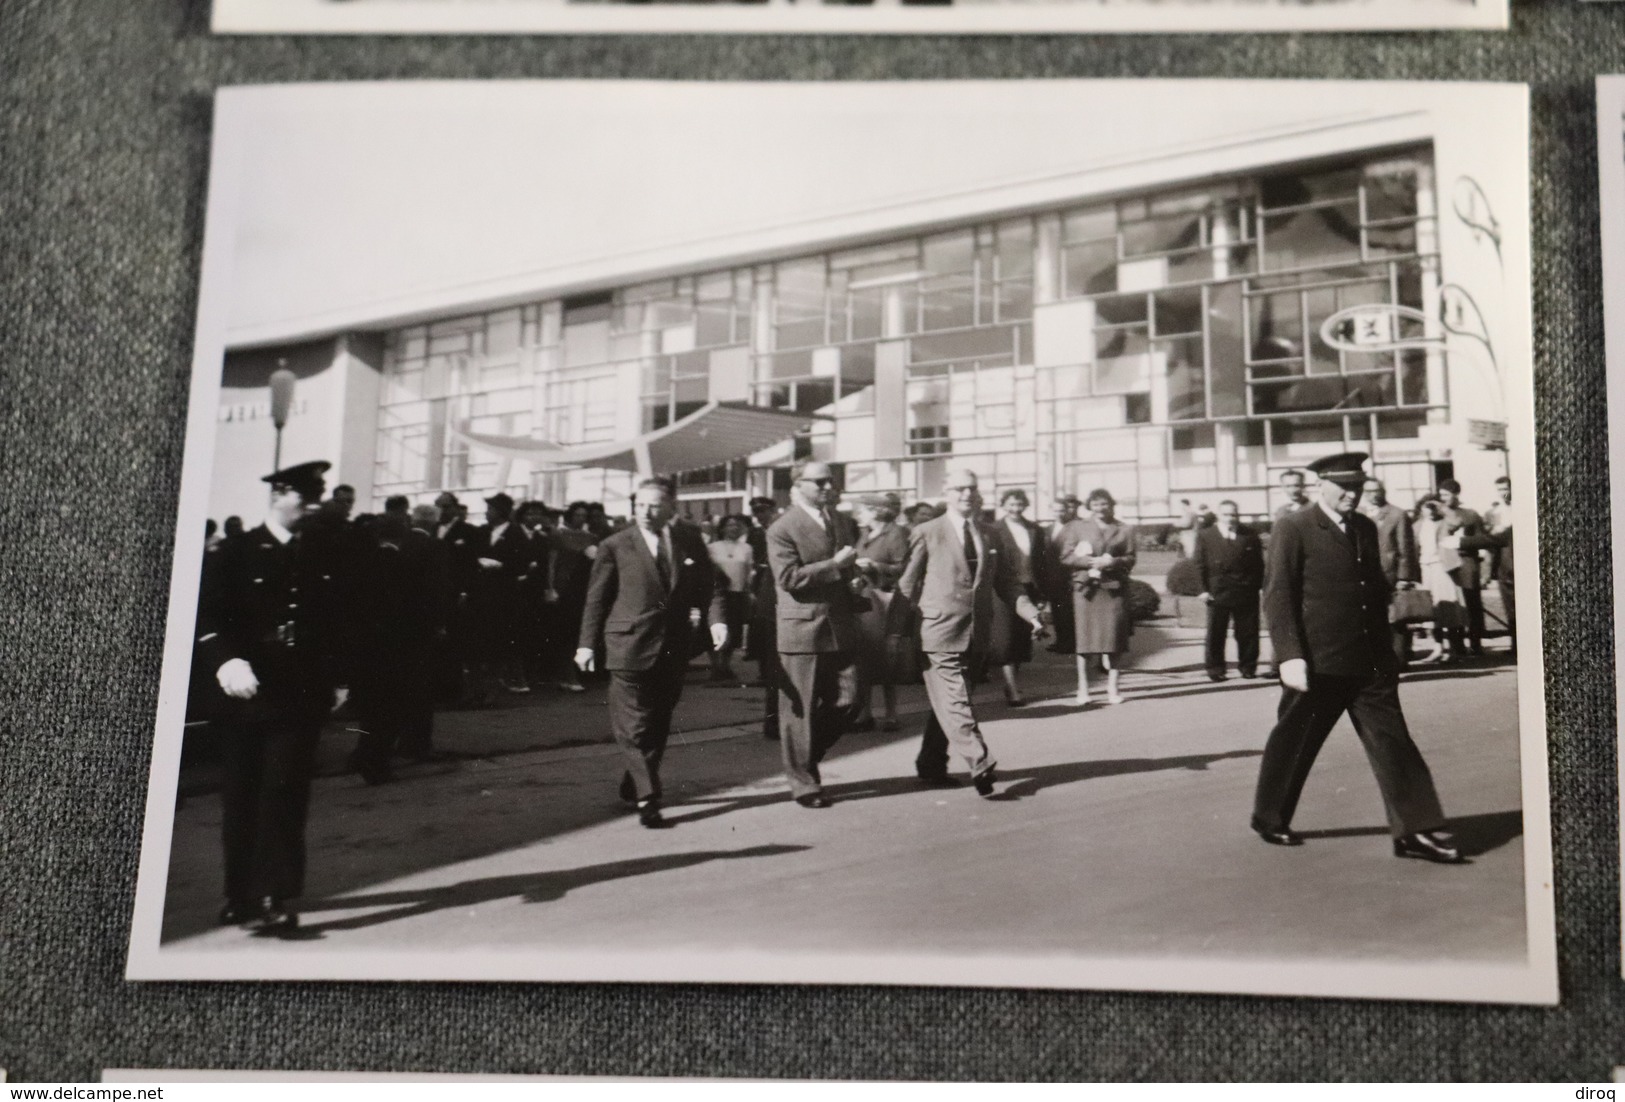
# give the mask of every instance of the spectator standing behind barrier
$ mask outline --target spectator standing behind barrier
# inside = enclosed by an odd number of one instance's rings
[[[1517,653],[1514,553],[1513,546],[1514,512],[1510,477],[1502,476],[1495,480],[1498,500],[1487,509],[1483,517],[1484,534],[1480,537],[1469,537],[1463,541],[1463,547],[1474,551],[1483,550],[1491,553],[1489,572],[1501,594],[1511,646],[1511,655],[1515,660]]]
[[[552,631],[556,644],[553,663],[557,687],[568,692],[582,692],[585,688],[571,659],[570,649],[578,640],[590,573],[599,538],[588,526],[593,512],[585,501],[571,502],[565,511],[563,521],[553,534],[548,571],[548,590],[554,623]]]
[[[1287,499],[1274,511],[1273,520],[1277,523],[1286,517],[1312,504],[1306,490],[1306,479],[1303,471],[1296,469],[1288,469],[1280,475],[1279,484]]]
[[[1205,644],[1205,664],[1209,680],[1220,683],[1226,676],[1225,648],[1227,636],[1232,624],[1237,647],[1237,667],[1242,678],[1256,678],[1259,653],[1260,595],[1263,583],[1264,562],[1261,538],[1249,527],[1239,522],[1239,508],[1234,501],[1226,500],[1219,502],[1215,525],[1199,529],[1194,556],[1201,581],[1202,599],[1207,602],[1208,621]]]
[[[1482,655],[1482,639],[1485,627],[1482,600],[1482,566],[1477,551],[1472,548],[1480,543],[1485,534],[1483,521],[1478,513],[1461,505],[1459,483],[1453,479],[1444,479],[1439,483],[1438,490],[1443,526],[1439,541],[1440,557],[1444,567],[1458,583],[1466,611],[1466,643],[1472,655]],[[1456,648],[1459,654],[1461,641],[1458,634]]]
[[[1010,489],[1000,496],[1001,534],[1009,539],[1012,567],[1018,588],[1035,609],[1045,599],[1039,581],[1047,575],[1048,541],[1043,530],[1024,516],[1030,503],[1026,493],[1020,489]],[[1000,666],[1005,700],[1012,707],[1023,707],[1026,702],[1019,685],[1018,674],[1020,666],[1032,660],[1033,630],[1016,612],[1012,604],[997,596],[994,607],[993,652],[989,657]]]
[[[1054,516],[1046,530],[1046,549],[1042,582],[1044,596],[1050,604],[1054,638],[1048,650],[1054,653],[1073,654],[1075,641],[1072,578],[1071,571],[1060,562],[1059,549],[1062,533],[1066,526],[1076,519],[1083,502],[1073,493],[1067,492],[1058,495],[1053,504]]]

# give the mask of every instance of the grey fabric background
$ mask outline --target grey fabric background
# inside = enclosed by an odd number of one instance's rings
[[[1511,33],[1290,36],[823,37],[211,39],[204,0],[4,0],[0,5],[0,815],[0,1062],[14,1080],[92,1080],[104,1066],[418,1070],[607,1074],[902,1078],[1415,1079],[1602,1079],[1625,1058],[1625,991],[1620,971],[1604,375],[1592,76],[1625,69],[1625,4],[1518,0]],[[1386,78],[1528,81],[1533,87],[1534,298],[1542,565],[1563,1002],[1557,1009],[1020,991],[556,985],[128,984],[121,979],[138,854],[163,634],[203,218],[212,89],[227,83],[408,78],[926,79],[1067,76]]]

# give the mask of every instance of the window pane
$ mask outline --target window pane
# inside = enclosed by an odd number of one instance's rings
[[[923,243],[923,267],[929,276],[968,275],[972,272],[974,252],[974,235],[969,230],[926,238]]]
[[[1200,288],[1188,288],[1157,293],[1154,297],[1155,332],[1162,335],[1200,332],[1202,327],[1202,294]]]
[[[1063,218],[1064,241],[1075,242],[1110,236],[1116,233],[1117,226],[1116,211],[1113,205],[1108,204],[1097,207],[1081,209],[1069,212]]]
[[[1400,387],[1399,404],[1410,405],[1425,405],[1429,402],[1427,353],[1417,349],[1407,349],[1399,353],[1401,382]]]
[[[1102,297],[1095,300],[1097,326],[1144,322],[1148,319],[1148,296],[1142,293]]]
[[[1081,245],[1070,245],[1065,248],[1064,258],[1065,296],[1070,297],[1107,293],[1117,288],[1117,248],[1115,238]]]
[[[1143,327],[1096,330],[1096,359],[1102,359],[1125,356],[1142,356],[1149,350],[1149,342],[1147,332]]]
[[[1298,292],[1257,296],[1249,299],[1248,307],[1252,331],[1251,352],[1250,359],[1255,362],[1292,359],[1300,356],[1303,349],[1301,302]]]
[[[1173,252],[1201,244],[1201,221],[1199,216],[1191,214],[1176,214],[1134,223],[1126,223],[1122,228],[1123,252],[1124,256],[1140,256]]]
[[[840,370],[843,395],[848,395],[874,384],[875,376],[875,347],[871,344],[856,344],[844,346],[841,350]]]
[[[1415,217],[1418,212],[1417,196],[1418,184],[1416,165],[1402,162],[1391,162],[1367,167],[1364,180],[1367,221]]]
[[[910,363],[915,364],[944,361],[977,360],[986,363],[1008,363],[1012,361],[1012,330],[1006,327],[987,327],[948,334],[916,337],[910,342]]]
[[[975,324],[976,319],[973,310],[975,292],[973,279],[969,276],[951,278],[940,278],[923,281],[921,287],[924,305],[922,329],[926,331],[967,327]]]
[[[1200,419],[1206,416],[1206,403],[1202,339],[1198,336],[1158,342],[1157,347],[1165,359],[1168,397],[1168,418],[1173,421]]]
[[[1265,244],[1265,268],[1275,270],[1322,266],[1359,261],[1358,201],[1351,200],[1333,206],[1266,216],[1262,220]]]
[[[1211,288],[1209,304],[1209,354],[1212,400],[1212,415],[1216,417],[1240,416],[1246,412],[1246,394],[1241,283],[1226,283]]]
[[[800,412],[819,412],[832,405],[835,399],[834,380],[813,380],[797,382],[794,409]]]

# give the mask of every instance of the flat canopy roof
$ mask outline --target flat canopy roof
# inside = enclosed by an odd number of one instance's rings
[[[772,409],[738,402],[713,401],[675,423],[631,439],[568,446],[541,439],[476,433],[455,425],[451,433],[469,445],[507,459],[517,459],[548,467],[585,467],[630,471],[643,476],[678,473],[712,467],[743,458],[782,442],[813,423],[825,419],[822,415]]]

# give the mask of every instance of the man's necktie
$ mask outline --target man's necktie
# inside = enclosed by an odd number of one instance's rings
[[[964,525],[963,534],[966,563],[973,579],[977,575],[979,561],[974,538],[971,527],[971,523],[967,520]]]
[[[658,570],[663,587],[668,591],[672,588],[674,573],[671,545],[669,534],[669,530],[663,529],[659,537],[659,553],[657,557]]]

